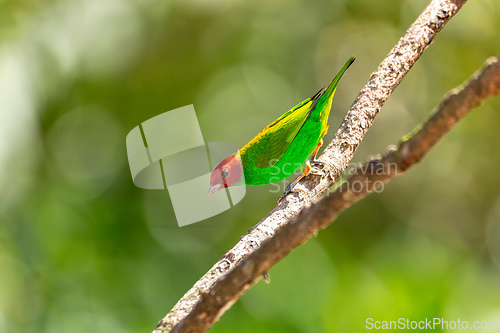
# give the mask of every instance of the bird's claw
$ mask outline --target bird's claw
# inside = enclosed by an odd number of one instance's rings
[[[286,187],[284,192],[281,196],[277,198],[277,203],[279,204],[283,198],[287,195],[292,192],[300,192],[305,193],[305,190],[293,187],[295,184],[292,182]]]
[[[333,180],[335,180],[332,171],[332,167],[326,162],[321,161],[317,160],[309,160],[310,165],[321,165],[322,169],[318,170],[317,168],[311,168],[308,174],[329,176]],[[286,187],[284,192],[281,196],[277,198],[277,203],[280,203],[283,198],[291,192],[301,192],[305,193],[306,191],[302,189],[297,188],[293,187],[306,175],[303,174],[300,176]]]

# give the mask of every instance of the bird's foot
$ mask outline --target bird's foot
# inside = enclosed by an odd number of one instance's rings
[[[276,200],[279,204],[285,196],[291,192],[301,192],[305,193],[306,191],[302,189],[296,188],[295,189],[295,185],[304,177],[310,174],[314,175],[325,176],[329,176],[332,180],[336,180],[334,178],[335,174],[332,172],[332,166],[326,162],[321,161],[317,160],[310,160],[306,162],[306,167],[303,174],[302,174],[296,179],[286,187],[284,193]],[[314,167],[318,165],[322,165],[320,169],[316,167]]]
[[[284,193],[281,196],[277,198],[277,203],[280,203],[283,198],[287,195],[292,192],[300,192],[305,193],[305,190],[297,188],[294,187],[303,176],[301,174],[296,180],[286,186]]]

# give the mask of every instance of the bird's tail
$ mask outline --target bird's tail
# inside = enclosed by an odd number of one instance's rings
[[[327,88],[324,94],[324,95],[328,96],[332,96],[335,92],[338,83],[345,72],[355,60],[355,56],[351,56],[344,65],[335,77],[331,82]]]

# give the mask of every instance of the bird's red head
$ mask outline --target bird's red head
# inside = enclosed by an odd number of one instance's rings
[[[210,187],[208,195],[212,194],[220,189],[235,185],[239,185],[243,184],[243,170],[241,162],[241,158],[238,152],[236,152],[221,161],[214,169],[211,174],[210,179]]]

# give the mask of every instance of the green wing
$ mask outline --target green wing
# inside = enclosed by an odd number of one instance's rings
[[[314,101],[308,98],[281,116],[259,133],[253,140],[248,143],[248,148],[253,146],[257,148],[258,156],[254,165],[260,168],[266,168],[275,164],[284,154],[292,142],[295,138],[307,119],[312,109],[312,105]]]
[[[330,83],[328,87],[322,89],[312,97],[305,100],[284,114],[268,126],[262,131],[244,147],[240,151],[240,155],[248,154],[254,162],[256,167],[261,168],[267,168],[275,164],[284,154],[301,129],[311,113],[314,110],[319,99],[326,98],[331,103],[338,82],[350,65],[354,62],[355,58],[351,57],[345,64],[336,76]],[[327,112],[330,112],[329,103]]]

